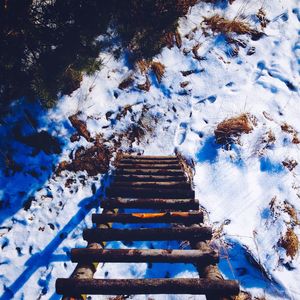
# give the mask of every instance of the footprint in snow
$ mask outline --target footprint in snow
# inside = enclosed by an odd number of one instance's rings
[[[258,80],[263,76],[268,75],[271,77],[279,80],[285,84],[289,90],[294,92],[297,91],[297,87],[279,71],[276,67],[270,68],[267,67],[265,61],[259,61],[257,64],[257,68],[260,70],[256,79],[258,84],[262,85],[265,88],[270,89],[272,93],[276,93],[277,92],[276,87],[272,86],[274,85],[262,84],[262,80]]]
[[[180,145],[184,142],[186,138],[186,134],[188,125],[186,122],[181,122],[176,132],[175,139],[175,144]]]

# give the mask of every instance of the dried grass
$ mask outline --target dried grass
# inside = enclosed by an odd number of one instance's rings
[[[287,256],[289,256],[293,259],[297,254],[299,250],[299,240],[292,228],[288,228],[288,229],[284,237],[281,238],[278,243],[279,245],[279,246],[283,247],[286,251]]]
[[[143,74],[146,74],[148,71],[151,65],[151,62],[147,61],[149,60],[142,59],[140,61],[139,59],[136,63],[137,67],[141,70],[139,71]]]
[[[215,15],[204,19],[203,23],[213,31],[213,32],[225,34],[225,35],[233,33],[240,34],[248,34],[250,35],[257,32],[257,31],[251,28],[250,24],[243,20],[242,20],[235,18],[232,20],[225,19],[225,18],[217,14]]]
[[[156,77],[158,82],[161,83],[162,78],[165,72],[165,67],[162,63],[158,62],[152,62],[151,65],[151,67]]]
[[[282,131],[283,131],[292,135],[292,143],[297,144],[299,144],[300,142],[300,140],[298,136],[298,132],[290,125],[286,123],[283,123],[281,126]]]
[[[266,13],[263,8],[260,8],[256,15],[256,16],[258,19],[260,23],[262,28],[265,28],[270,21],[266,18]]]
[[[215,134],[217,143],[224,144],[230,143],[234,142],[234,139],[241,136],[244,133],[248,134],[249,133],[253,130],[252,124],[250,120],[250,116],[245,113],[233,118],[227,119],[218,124],[217,127],[214,132]]]
[[[138,84],[137,86],[140,90],[149,91],[151,86],[148,76],[146,76],[146,80],[145,83],[142,84]]]
[[[235,300],[252,300],[252,297],[250,293],[241,291],[238,296],[236,296],[232,299]]]
[[[87,141],[91,142],[92,140],[90,133],[87,128],[87,127],[86,123],[78,118],[79,113],[78,113],[69,117],[69,119],[72,125],[76,130],[79,136],[80,136],[84,137]]]
[[[89,176],[94,176],[100,173],[104,173],[108,171],[111,155],[110,151],[104,144],[104,142],[100,136],[97,137],[93,146],[89,148],[85,149],[86,148],[80,147],[75,153],[75,158],[70,162],[64,161],[60,163],[56,171],[56,175],[60,175],[61,171],[66,170],[75,172],[82,171],[86,171]]]
[[[287,168],[290,172],[291,171],[298,165],[298,162],[295,160],[291,160],[285,159],[287,160],[282,161],[283,166]]]
[[[130,75],[121,82],[118,87],[119,89],[123,90],[129,87],[133,84],[134,81],[131,75]]]

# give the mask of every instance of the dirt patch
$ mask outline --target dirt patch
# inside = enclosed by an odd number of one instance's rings
[[[81,147],[76,151],[74,159],[70,162],[64,161],[60,163],[56,171],[57,176],[64,170],[76,172],[81,171],[86,171],[89,176],[94,176],[100,173],[104,173],[108,171],[111,155],[109,149],[105,146],[103,141],[98,137],[95,142],[94,146],[86,149]]]
[[[250,133],[253,129],[252,123],[248,114],[242,114],[236,117],[227,119],[218,124],[216,129],[214,131],[217,143],[222,144],[228,144],[232,143],[243,134],[246,133],[246,134]]]

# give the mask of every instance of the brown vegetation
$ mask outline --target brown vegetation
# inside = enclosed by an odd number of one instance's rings
[[[281,237],[281,238],[278,243],[279,246],[283,247],[286,251],[287,256],[289,256],[293,259],[295,257],[299,250],[299,240],[292,228],[288,228],[288,229],[284,237]]]
[[[148,76],[146,76],[146,80],[145,83],[141,84],[138,84],[137,86],[140,90],[149,91],[150,89],[151,84],[150,83]]]
[[[177,28],[175,31],[176,32],[170,32],[166,33],[165,38],[165,42],[167,47],[170,49],[176,44],[177,47],[180,48],[181,48],[182,44],[182,40],[179,32]]]
[[[129,76],[122,81],[119,85],[118,88],[123,90],[129,87],[133,84],[134,81],[131,75]]]
[[[260,22],[262,28],[265,28],[270,21],[270,19],[269,21],[266,17],[266,13],[263,8],[260,8],[256,15]]]
[[[244,133],[248,134],[249,133],[253,130],[253,128],[248,114],[245,113],[233,118],[227,119],[218,124],[217,127],[214,132],[215,134],[217,143],[223,144],[232,143],[233,141]]]
[[[236,18],[232,19],[234,20],[229,20],[217,14],[211,17],[205,18],[204,19],[203,24],[207,25],[204,29],[204,31],[208,28],[209,28],[215,33],[221,33],[225,35],[230,35],[234,33],[243,35],[244,34],[250,35],[254,39],[258,39],[261,35],[257,30],[252,28],[250,24],[244,20],[243,20]]]
[[[104,173],[108,171],[111,154],[108,148],[104,144],[102,140],[98,137],[95,142],[95,144],[91,147],[86,149],[81,147],[76,151],[74,159],[70,162],[64,161],[60,163],[56,171],[58,175],[64,170],[76,172],[81,171],[86,171],[89,176],[94,176],[100,173]]]
[[[88,141],[92,141],[90,133],[87,129],[86,123],[83,121],[78,119],[79,112],[69,117],[69,119],[72,125],[77,131],[78,134],[83,137]]]
[[[286,159],[285,161],[282,161],[283,166],[287,168],[290,172],[291,171],[298,165],[298,162],[294,160],[290,160]]]
[[[139,59],[136,63],[137,67],[141,70],[139,71],[143,74],[146,74],[148,71],[151,65],[151,62],[147,61],[149,60],[142,59],[140,61]]]
[[[162,63],[158,62],[152,62],[151,67],[156,77],[158,82],[161,83],[162,78],[165,72],[165,67]]]
[[[282,131],[283,131],[292,135],[292,143],[297,144],[299,144],[300,142],[300,140],[298,136],[298,132],[290,125],[286,123],[283,123],[281,126]]]

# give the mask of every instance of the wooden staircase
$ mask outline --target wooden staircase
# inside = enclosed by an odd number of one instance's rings
[[[190,182],[185,174],[182,162],[176,156],[132,156],[126,155],[119,162],[114,176],[112,185],[107,189],[106,200],[101,203],[103,210],[102,214],[93,214],[92,220],[96,227],[84,230],[83,237],[88,243],[87,248],[71,250],[71,262],[79,263],[69,279],[58,278],[56,282],[56,293],[64,295],[62,299],[83,299],[83,294],[100,295],[168,294],[205,294],[208,300],[227,299],[239,293],[239,283],[232,280],[224,280],[217,266],[219,259],[218,253],[210,248],[208,242],[212,236],[212,229],[203,225],[203,214],[199,209],[199,203],[196,199]],[[154,263],[190,263],[196,266],[200,278],[122,279],[93,279],[98,262],[118,262],[127,263],[132,262],[139,263],[143,262]],[[191,250],[169,249],[105,249],[105,241],[163,241],[170,240],[189,241]],[[161,228],[117,229],[111,227],[112,223],[131,224],[138,223],[142,224],[159,223],[173,224],[171,227]],[[118,209],[151,209],[157,212],[118,213]]]

